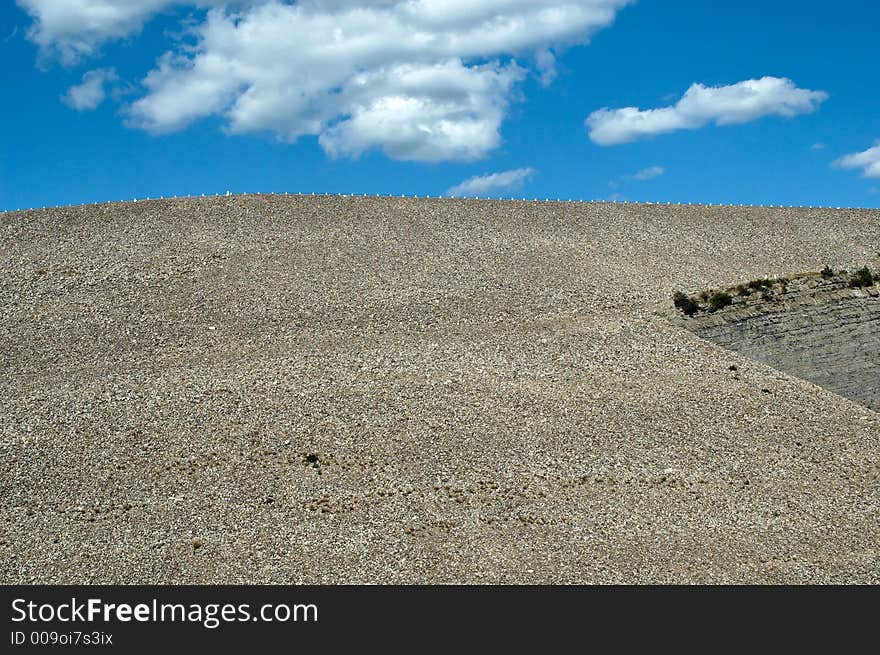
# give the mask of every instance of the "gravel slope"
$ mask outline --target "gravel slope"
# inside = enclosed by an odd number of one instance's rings
[[[711,582],[880,582],[880,413],[708,343],[665,319],[671,292],[737,283],[763,274],[880,264],[880,210],[829,210],[318,197],[239,196],[142,202],[7,213],[0,220],[0,583]]]

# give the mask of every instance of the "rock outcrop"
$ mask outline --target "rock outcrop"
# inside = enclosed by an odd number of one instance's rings
[[[863,288],[850,288],[845,279],[824,280],[817,275],[793,280],[765,298],[756,293],[721,311],[699,315],[683,322],[699,336],[754,360],[762,362],[880,411],[880,285]]]

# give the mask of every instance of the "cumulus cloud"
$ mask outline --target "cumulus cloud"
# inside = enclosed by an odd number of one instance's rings
[[[624,143],[682,129],[698,129],[708,124],[727,125],[750,122],[769,115],[790,117],[815,111],[828,96],[825,92],[798,88],[789,78],[763,77],[725,86],[708,87],[697,83],[693,84],[675,105],[661,108],[644,110],[634,107],[615,109],[604,108],[594,112],[586,119],[590,139],[600,145],[606,146]]]
[[[87,111],[96,109],[105,99],[105,84],[117,80],[117,75],[113,69],[97,69],[85,73],[82,78],[82,82],[69,88],[62,98],[63,102],[77,111]]]
[[[73,63],[83,56],[93,53],[97,46],[108,40],[125,36],[138,30],[152,14],[174,4],[174,0],[17,0],[18,4],[36,20],[28,33],[30,37],[46,54],[56,52],[66,64]]]
[[[267,0],[239,2],[164,0],[18,0],[36,19],[30,35],[44,50],[56,51],[68,59],[92,54],[101,42],[136,32],[154,13],[176,5],[210,7],[203,21],[188,30],[194,40],[167,52],[142,82],[147,93],[130,106],[126,116],[130,125],[157,133],[179,130],[204,117],[222,116],[228,133],[270,133],[290,142],[307,135],[316,136],[329,156],[356,157],[367,150],[380,149],[393,158],[417,161],[470,161],[483,157],[501,142],[500,129],[510,103],[516,98],[516,85],[529,73],[522,65],[533,64],[544,85],[555,77],[555,49],[588,43],[593,33],[610,25],[629,0],[301,0],[295,3]]]
[[[632,175],[632,179],[638,181],[646,181],[661,176],[665,173],[665,169],[660,166],[653,166],[641,170]]]
[[[534,176],[535,172],[534,168],[523,168],[473,177],[449,189],[445,194],[450,197],[465,197],[486,196],[503,189],[509,190],[517,188],[529,179]]]
[[[377,147],[394,159],[420,161],[475,160],[501,143],[499,128],[503,118],[510,86],[522,77],[521,69],[514,65],[501,67],[497,64],[468,68],[458,59],[434,65],[399,65],[386,70],[360,75],[344,87],[342,95],[347,97],[348,115],[323,131],[318,141],[329,155],[356,157],[366,150]]]
[[[847,155],[835,161],[834,166],[847,169],[862,169],[863,176],[867,178],[880,178],[880,140],[875,142],[874,146],[864,151]]]
[[[138,32],[154,15],[172,9],[176,6],[188,6],[197,8],[231,6],[241,6],[260,2],[265,0],[15,0],[35,20],[28,33],[30,39],[39,46],[44,57],[57,56],[65,65],[71,65],[86,57],[93,55],[103,43],[128,36]]]

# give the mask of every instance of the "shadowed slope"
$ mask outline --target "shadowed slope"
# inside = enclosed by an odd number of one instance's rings
[[[703,338],[785,372],[803,378],[880,412],[880,283],[854,289],[845,283],[826,284],[817,276],[792,281],[780,297],[764,301],[760,299],[679,322]]]

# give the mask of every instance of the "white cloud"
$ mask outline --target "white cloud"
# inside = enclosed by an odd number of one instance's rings
[[[103,43],[128,36],[138,32],[155,14],[172,9],[176,6],[204,7],[241,6],[258,3],[266,0],[15,0],[35,20],[29,31],[29,38],[41,48],[41,54],[46,57],[58,56],[64,64],[71,65],[85,57],[93,55]]]
[[[105,99],[105,84],[117,80],[117,75],[113,69],[97,69],[85,73],[80,84],[71,86],[62,98],[63,102],[77,111],[95,110]]]
[[[449,189],[445,194],[450,197],[463,197],[486,196],[502,189],[514,189],[519,187],[536,173],[531,167],[513,170],[473,177]]]
[[[646,181],[661,176],[665,173],[665,169],[660,166],[652,166],[639,171],[632,176],[632,179],[639,181]]]
[[[853,169],[861,168],[863,172],[863,176],[867,178],[880,178],[880,140],[878,140],[873,147],[861,152],[847,155],[835,161],[833,165],[840,168]]]
[[[634,174],[630,175],[623,175],[609,181],[608,184],[609,188],[616,189],[630,181],[646,181],[656,178],[665,174],[665,168],[661,166],[652,166],[640,170]]]
[[[606,146],[629,142],[659,134],[685,129],[698,129],[710,123],[721,125],[745,123],[770,115],[789,117],[815,111],[828,96],[825,92],[798,88],[787,78],[765,77],[743,81],[729,86],[708,87],[701,84],[693,84],[675,105],[656,109],[642,110],[635,107],[616,109],[603,108],[592,113],[585,121],[591,140],[600,145]]]
[[[30,38],[43,49],[44,53],[56,52],[65,63],[73,63],[81,57],[92,53],[102,42],[127,35],[140,29],[144,22],[154,13],[174,4],[174,0],[17,0],[18,4],[36,19],[29,33]]]
[[[825,149],[825,144],[821,143],[815,143],[810,146],[810,150],[813,151],[819,151]]]
[[[434,65],[399,65],[390,69],[357,76],[342,89],[351,111],[349,115],[321,132],[319,142],[329,155],[356,157],[370,148],[379,147],[390,157],[401,160],[430,161],[479,159],[501,142],[500,129],[511,85],[522,77],[521,69],[515,66],[500,67],[496,64],[467,68],[458,59]]]
[[[557,76],[556,61],[555,55],[549,50],[541,50],[536,53],[536,65],[540,75],[540,81],[543,86],[550,86]]]
[[[316,136],[330,156],[355,157],[370,149],[380,149],[393,158],[418,161],[478,160],[502,142],[500,128],[518,84],[528,73],[521,62],[534,65],[543,83],[549,84],[555,75],[555,49],[587,43],[595,32],[612,24],[619,10],[634,0],[302,0],[295,3],[267,0],[244,2],[152,0],[18,0],[37,19],[30,36],[44,51],[57,52],[69,62],[94,53],[100,43],[136,32],[154,13],[174,6],[216,6],[189,33],[196,43],[177,44],[143,80],[147,94],[128,107],[128,124],[157,133],[177,130],[208,116],[223,116],[229,133],[269,132],[288,142],[307,135]]]

